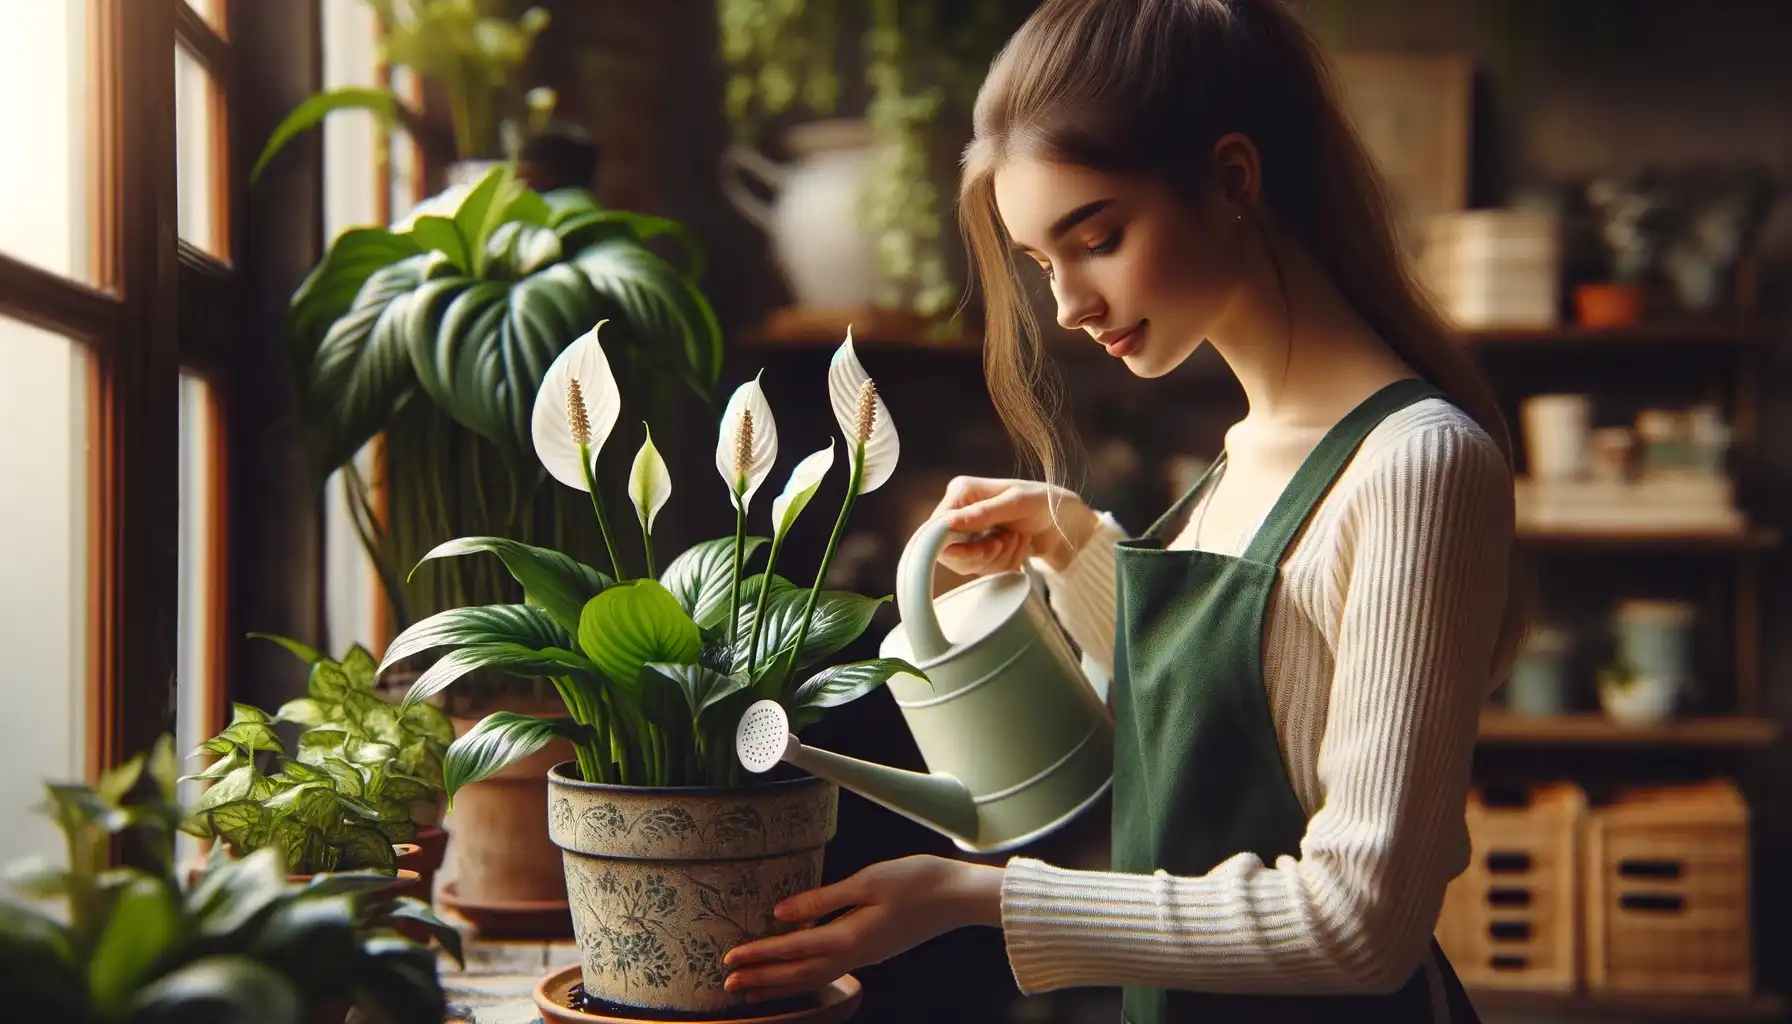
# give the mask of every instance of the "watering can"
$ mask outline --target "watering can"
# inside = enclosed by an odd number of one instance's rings
[[[950,837],[959,848],[970,853],[998,853],[1029,844],[1069,822],[1100,799],[1112,784],[1113,720],[1104,700],[1081,670],[1079,660],[1052,613],[1042,584],[1026,569],[976,578],[934,599],[931,582],[938,557],[946,545],[965,538],[936,517],[916,531],[898,562],[896,596],[902,622],[882,641],[881,655],[908,661],[928,677],[899,672],[887,683],[930,771],[906,771],[808,747],[789,732],[787,714],[775,700],[760,701],[746,710],[737,729],[737,755],[748,770],[763,772],[784,760]]]

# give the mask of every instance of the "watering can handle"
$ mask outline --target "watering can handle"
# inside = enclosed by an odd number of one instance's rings
[[[944,516],[929,519],[916,531],[901,555],[897,569],[896,597],[899,614],[909,641],[912,655],[919,661],[928,661],[943,655],[950,649],[950,643],[944,635],[934,610],[932,588],[934,569],[940,555],[947,546],[966,540],[979,539],[986,535],[951,530]]]

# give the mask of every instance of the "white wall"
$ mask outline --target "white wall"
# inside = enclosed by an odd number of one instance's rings
[[[0,318],[0,709],[0,865],[33,853],[61,860],[58,833],[29,811],[42,798],[44,779],[77,780],[84,772],[84,704],[87,669],[87,443],[85,426],[89,360],[81,348],[63,338]],[[0,140],[30,140],[29,149],[0,159],[0,251],[57,272],[86,279],[84,192],[87,164],[83,150],[87,90],[79,56],[84,50],[85,3],[80,0],[0,0]]]

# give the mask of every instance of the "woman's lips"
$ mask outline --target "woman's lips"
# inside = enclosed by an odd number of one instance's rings
[[[1117,357],[1123,357],[1132,353],[1137,349],[1148,321],[1142,321],[1132,329],[1105,340],[1098,339],[1110,356]]]

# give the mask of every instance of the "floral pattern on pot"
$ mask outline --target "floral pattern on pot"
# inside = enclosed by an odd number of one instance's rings
[[[576,779],[576,767],[569,762],[550,772],[549,831],[561,851],[586,992],[619,1005],[687,1012],[719,1010],[741,1005],[741,998],[725,990],[721,957],[736,944],[784,929],[770,914],[778,901],[821,884],[824,848],[835,832],[838,790],[830,781],[808,778],[731,790],[628,787],[587,784]]]

